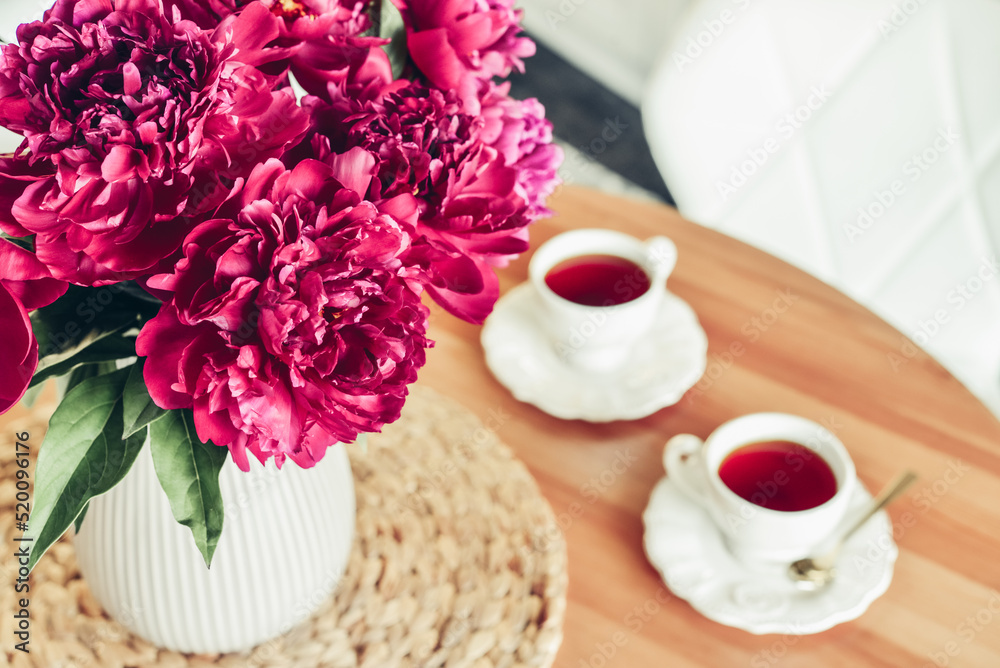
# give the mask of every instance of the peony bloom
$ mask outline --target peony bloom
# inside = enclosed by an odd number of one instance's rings
[[[173,253],[199,216],[222,202],[234,180],[247,175],[256,163],[280,153],[304,133],[307,121],[289,90],[271,91],[274,79],[257,68],[288,55],[287,50],[267,47],[279,34],[280,20],[255,1],[210,31],[189,20],[175,20],[182,11],[172,4],[168,16],[162,0],[59,0],[41,21],[19,27],[19,44],[4,45],[0,59],[0,124],[26,137],[17,154],[0,164],[0,198],[12,202],[9,216],[0,226],[36,234],[36,253],[58,279],[85,285],[106,284],[139,276]]]
[[[407,43],[412,61],[433,86],[443,90],[455,90],[466,104],[468,113],[477,113],[478,95],[481,85],[496,76],[507,77],[513,68],[523,72],[523,58],[533,56],[536,47],[528,37],[519,36],[522,11],[513,9],[514,0],[442,0],[438,2],[413,2],[409,0],[392,0],[403,16],[407,30]]]
[[[451,313],[473,322],[482,322],[492,309],[500,291],[494,270],[528,248],[527,225],[548,212],[543,203],[558,182],[556,172],[562,152],[551,144],[551,126],[544,119],[542,106],[535,100],[520,102],[507,97],[505,88],[487,86],[481,115],[469,114],[455,92],[438,90],[416,82],[399,87],[384,82],[383,88],[369,84],[370,100],[354,94],[339,94],[330,105],[313,98],[305,101],[318,132],[310,138],[312,155],[323,161],[336,154],[333,147],[360,147],[377,157],[372,191],[367,194],[374,200],[411,192],[420,204],[418,247],[429,261],[428,292]]]
[[[327,99],[329,86],[336,86],[350,77],[369,60],[372,52],[385,56],[380,47],[389,41],[375,36],[361,36],[372,27],[366,0],[263,0],[274,15],[281,19],[281,43],[295,46],[295,51],[288,63],[291,73],[307,92]],[[391,79],[391,69],[385,59],[388,74]]]
[[[10,291],[5,283],[0,280],[0,328],[4,333],[4,344],[0,349],[0,377],[3,381],[0,385],[0,413],[4,413],[17,403],[25,393],[38,362],[38,344],[33,334],[26,309]]]
[[[285,27],[284,34],[299,40],[322,40],[329,36],[358,36],[370,28],[371,24],[367,11],[369,0],[262,0],[274,15],[282,19]]]
[[[237,12],[238,8],[247,4],[253,0],[164,0],[165,16],[174,21],[187,20],[194,21],[201,29],[212,30],[225,18]]]
[[[412,276],[414,270],[402,262],[412,243],[413,199],[401,196],[378,207],[358,195],[368,189],[373,158],[358,149],[331,166],[307,159],[289,171],[276,159],[260,165],[211,219],[201,224],[184,239],[183,256],[171,272],[151,277],[148,287],[166,297],[160,313],[144,327],[137,341],[137,353],[148,357],[145,368],[146,385],[157,404],[168,409],[193,407],[199,438],[229,447],[235,462],[246,471],[249,451],[262,461],[273,456],[279,466],[287,456],[300,466],[311,467],[334,441],[353,441],[359,432],[375,431],[398,418],[408,389],[425,360],[427,309],[420,302],[420,285]]]
[[[276,42],[286,49],[286,56],[264,68],[275,74],[281,74],[290,69],[300,84],[312,94],[325,97],[328,83],[342,80],[354,65],[365,60],[368,51],[389,41],[373,37],[360,37],[363,33],[371,28],[371,20],[367,10],[371,0],[206,0],[166,0],[168,16],[175,6],[181,17],[192,20],[204,28],[214,27],[224,18],[242,11],[249,5],[260,4],[277,19],[278,33]]]
[[[527,204],[526,216],[533,219],[551,215],[551,211],[545,206],[545,202],[559,184],[558,169],[563,159],[562,149],[553,144],[552,123],[545,118],[545,109],[537,99],[515,100],[508,95],[510,84],[497,85],[489,84],[482,101],[481,116],[485,123],[480,135],[483,142],[496,149],[503,158],[504,165],[515,168],[517,175],[517,193]]]
[[[34,254],[6,239],[0,239],[0,267],[3,267],[0,283],[29,311],[49,305],[65,293],[68,287],[67,283],[54,279],[48,269]]]

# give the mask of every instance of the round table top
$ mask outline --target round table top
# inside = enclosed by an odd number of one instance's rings
[[[534,225],[532,247],[559,232],[582,227],[616,228],[642,238],[664,233],[677,243],[680,258],[667,286],[694,309],[709,339],[708,374],[678,403],[639,420],[595,424],[557,419],[515,399],[486,369],[479,328],[432,307],[431,332],[436,342],[419,382],[453,397],[477,414],[526,463],[555,512],[567,542],[570,580],[564,642],[554,665],[564,668],[597,668],[617,666],[841,668],[845,666],[1000,666],[1000,422],[941,366],[878,317],[828,285],[783,262],[738,241],[684,220],[674,209],[565,186],[549,202],[559,215]],[[900,553],[889,589],[859,618],[813,636],[756,635],[710,621],[670,592],[644,554],[642,515],[654,487],[664,475],[660,457],[667,438],[682,432],[705,437],[718,425],[738,415],[762,411],[793,412],[830,427],[849,450],[863,484],[875,491],[907,467],[921,478],[889,511]],[[525,280],[530,252],[500,272],[503,293]],[[21,406],[0,419],[8,443],[26,412]]]
[[[557,233],[580,227],[616,228],[641,238],[666,233],[679,247],[679,259],[668,288],[692,306],[709,338],[708,374],[678,403],[639,420],[595,424],[557,419],[515,399],[487,370],[477,328],[434,308],[430,331],[436,342],[419,381],[458,399],[481,416],[529,467],[553,507],[568,543],[570,583],[564,643],[555,665],[567,668],[611,666],[781,666],[814,668],[852,666],[1000,666],[1000,422],[945,369],[880,318],[827,284],[748,245],[687,221],[671,208],[565,186],[549,202],[558,215],[532,228],[532,248]],[[668,590],[644,553],[642,515],[654,486],[663,477],[662,448],[668,438],[681,432],[706,437],[716,426],[743,413],[775,411],[799,414],[829,427],[848,448],[864,486],[876,491],[907,467],[921,477],[889,510],[900,552],[891,586],[860,618],[810,636],[756,635],[710,621]],[[526,280],[529,253],[500,272],[502,293]]]

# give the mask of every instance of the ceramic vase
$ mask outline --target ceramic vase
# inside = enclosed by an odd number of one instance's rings
[[[346,567],[353,539],[356,511],[352,473],[344,445],[336,444],[312,469],[302,469],[288,461],[279,471],[270,460],[264,467],[251,457],[251,472],[242,472],[229,458],[219,476],[225,512],[224,526],[211,567],[207,568],[188,528],[177,523],[157,479],[148,445],[143,449],[127,476],[109,492],[92,500],[75,542],[80,569],[93,594],[114,620],[158,646],[182,652],[205,653],[244,651],[281,635],[306,619],[332,594]]]

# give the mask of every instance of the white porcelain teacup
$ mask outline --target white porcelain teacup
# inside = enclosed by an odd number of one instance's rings
[[[741,559],[790,562],[813,554],[831,535],[844,518],[857,483],[854,464],[843,444],[830,432],[819,424],[798,416],[778,413],[757,413],[739,417],[720,426],[703,442],[696,436],[684,434],[673,437],[666,445],[663,458],[668,477],[680,490],[697,502],[708,512],[720,530],[730,550]],[[763,474],[742,497],[727,486],[720,474],[720,468],[731,454],[744,446],[769,441],[782,441],[790,448],[772,475]],[[824,461],[836,480],[835,492],[826,501],[808,509],[779,510],[761,506],[783,492],[788,492],[791,479],[797,472]],[[739,466],[739,461],[731,458],[727,466]],[[744,464],[745,472],[752,468]]]
[[[666,280],[676,264],[677,254],[676,246],[668,238],[659,236],[643,241],[617,231],[602,229],[581,229],[560,234],[547,241],[534,254],[529,265],[529,278],[541,300],[542,310],[539,316],[543,331],[561,358],[573,366],[592,371],[608,371],[620,367],[629,355],[633,343],[649,332],[661,307],[666,289]],[[565,261],[589,256],[614,256],[634,264],[638,277],[626,275],[609,287],[615,299],[600,305],[585,305],[561,296],[551,289],[546,280],[549,272]],[[642,290],[641,283],[647,279],[649,288]]]

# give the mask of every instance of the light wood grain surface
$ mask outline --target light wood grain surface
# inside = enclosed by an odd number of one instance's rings
[[[533,248],[560,231],[582,227],[616,228],[643,238],[665,233],[676,241],[681,256],[668,286],[695,309],[710,340],[709,375],[678,404],[641,420],[598,425],[556,419],[516,400],[488,373],[479,342],[479,329],[433,309],[432,334],[437,342],[419,381],[454,397],[480,416],[526,463],[559,517],[569,546],[570,584],[564,643],[555,665],[560,668],[735,667],[839,668],[861,666],[947,666],[994,668],[1000,667],[1000,423],[934,360],[907,345],[901,334],[839,292],[776,259],[683,219],[672,209],[565,187],[550,202],[559,215],[532,228]],[[890,511],[901,551],[892,586],[860,619],[808,637],[756,636],[709,621],[669,592],[643,554],[641,515],[653,487],[663,474],[660,451],[667,438],[682,431],[706,437],[718,424],[744,413],[773,410],[796,413],[831,426],[853,455],[861,479],[869,489],[878,488],[907,466],[922,477]],[[504,292],[525,279],[528,254],[500,273]],[[5,435],[25,416],[20,407],[0,420]],[[781,294],[793,303],[783,313],[769,312]],[[928,304],[928,312],[949,306]],[[911,526],[900,524],[908,512]]]
[[[479,341],[479,328],[458,321],[437,309],[432,316],[432,333],[437,343],[419,380],[458,399],[489,422],[528,465],[561,521],[569,549],[570,585],[564,644],[555,665],[562,668],[671,666],[758,667],[948,666],[994,668],[1000,667],[1000,422],[927,354],[910,347],[900,333],[838,291],[775,258],[685,220],[671,209],[565,187],[550,202],[559,215],[533,227],[532,248],[559,232],[584,226],[619,229],[643,238],[664,233],[675,240],[681,255],[668,287],[693,307],[710,339],[709,375],[679,403],[642,420],[599,425],[556,419],[514,399],[487,371]],[[756,636],[709,621],[668,591],[643,553],[641,516],[653,486],[664,473],[660,461],[663,444],[672,434],[688,432],[704,437],[724,421],[745,413],[774,410],[799,414],[830,426],[850,451],[863,484],[874,491],[907,466],[921,478],[890,511],[901,552],[890,589],[857,620],[808,637]],[[525,280],[530,253],[501,272],[503,291]],[[793,303],[784,313],[768,312],[782,293]],[[636,458],[621,475],[614,462],[625,452]],[[949,306],[928,304],[928,312]]]

